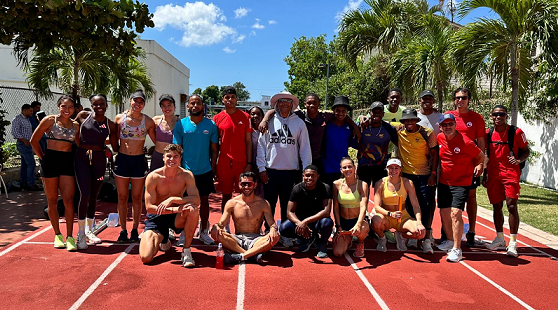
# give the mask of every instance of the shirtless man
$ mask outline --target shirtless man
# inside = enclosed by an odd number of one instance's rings
[[[237,196],[226,203],[222,216],[219,223],[214,224],[210,234],[215,241],[222,243],[223,247],[235,253],[236,254],[225,254],[224,259],[224,264],[237,264],[255,255],[257,263],[261,263],[263,254],[268,251],[279,241],[278,228],[274,221],[270,206],[268,202],[260,197],[255,195],[254,191],[257,181],[256,176],[252,171],[241,173],[239,180],[239,186],[241,190],[241,195]],[[228,233],[224,228],[226,224],[232,215],[235,226],[235,234]],[[266,235],[260,235],[261,224],[264,218],[267,223],[270,227],[270,232]]]
[[[165,147],[163,156],[164,166],[151,172],[147,177],[145,195],[145,201],[147,213],[145,223],[145,228],[141,239],[139,253],[144,264],[151,262],[159,250],[166,251],[172,246],[169,237],[169,227],[179,234],[183,229],[185,233],[185,241],[182,253],[182,263],[184,267],[190,268],[195,266],[190,247],[198,220],[200,199],[193,174],[180,166],[183,148],[176,144],[170,144]],[[189,196],[182,197],[186,190]]]

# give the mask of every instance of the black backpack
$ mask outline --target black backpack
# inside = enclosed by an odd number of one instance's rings
[[[514,141],[514,137],[517,129],[514,125],[510,125],[509,129],[508,130],[508,137],[507,142],[503,142],[499,141],[498,142],[494,142],[495,145],[502,144],[507,144],[510,150],[510,155],[515,157],[513,149]],[[490,127],[487,138],[487,157],[489,157],[490,153],[490,145],[493,143],[491,138],[494,131],[494,127]],[[526,161],[524,161],[519,164],[521,170],[525,167],[526,163]],[[518,154],[517,158],[522,155]]]

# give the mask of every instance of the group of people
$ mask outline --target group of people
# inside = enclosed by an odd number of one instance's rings
[[[507,109],[498,105],[492,110],[493,129],[487,129],[481,115],[469,109],[470,91],[460,87],[452,93],[456,109],[442,114],[434,108],[435,98],[431,90],[420,93],[420,110],[401,108],[402,92],[398,89],[389,90],[387,106],[378,101],[371,104],[368,114],[355,123],[347,114],[352,108],[346,95],[336,97],[331,112],[320,111],[320,100],[317,94],[309,93],[304,100],[305,110],[299,110],[299,99],[286,91],[271,97],[272,110],[265,113],[258,107],[252,107],[247,113],[237,108],[236,89],[227,86],[222,92],[223,110],[211,120],[204,116],[205,107],[202,95],[190,95],[187,105],[189,116],[181,119],[175,116],[175,101],[171,95],[163,95],[158,99],[163,114],[152,118],[142,113],[146,97],[140,90],[130,97],[130,108],[112,121],[105,117],[107,98],[102,94],[91,96],[92,112],[82,111],[73,119],[74,103],[71,97],[63,96],[58,100],[59,114],[45,117],[28,140],[41,161],[41,173],[55,235],[54,246],[72,251],[101,241],[91,231],[95,210],[95,199],[103,180],[106,159],[103,151],[107,137],[116,155],[114,171],[118,193],[118,209],[121,231],[117,243],[137,242],[144,187],[145,191],[146,221],[140,244],[140,257],[145,264],[151,262],[157,253],[171,248],[171,234],[180,234],[183,267],[196,266],[190,248],[198,224],[198,239],[206,244],[221,243],[230,253],[225,254],[225,264],[236,264],[248,259],[261,263],[264,254],[280,241],[287,248],[297,241],[299,252],[308,252],[312,245],[317,245],[319,258],[327,257],[327,243],[333,232],[332,254],[341,257],[356,242],[354,257],[364,257],[364,241],[370,234],[378,238],[378,251],[385,252],[392,228],[397,249],[404,251],[410,246],[421,247],[424,253],[433,253],[432,223],[437,199],[442,221],[442,241],[438,248],[448,252],[447,260],[453,262],[461,260],[462,213],[466,206],[469,219],[467,246],[479,245],[475,235],[476,209],[476,187],[480,185],[481,174],[494,210],[494,221],[498,235],[487,247],[494,250],[507,247],[503,235],[503,203],[505,199],[510,215],[511,240],[507,248],[508,255],[517,256],[517,242],[520,163],[530,155],[525,134],[518,128],[507,125]],[[209,195],[215,191],[214,181],[222,194],[221,217],[218,223],[209,225]],[[59,189],[66,208],[67,234],[65,242],[59,228],[56,207]],[[74,182],[79,196],[77,245],[72,236]],[[143,150],[147,134],[156,145],[149,168]],[[132,201],[132,228],[128,238],[126,223],[130,182]],[[357,164],[348,155],[349,147],[357,149]],[[274,222],[275,208],[279,199],[280,221]],[[47,147],[42,149],[39,142],[46,133]],[[368,199],[374,200],[374,210],[368,211]],[[228,225],[233,218],[234,234]],[[72,144],[77,145],[77,151],[72,152]],[[234,190],[240,194],[233,198]]]

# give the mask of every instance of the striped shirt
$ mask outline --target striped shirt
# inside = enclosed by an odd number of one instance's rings
[[[19,114],[14,118],[12,122],[11,133],[15,139],[23,138],[29,141],[31,138],[33,131],[32,126],[30,120],[23,115],[24,114]]]

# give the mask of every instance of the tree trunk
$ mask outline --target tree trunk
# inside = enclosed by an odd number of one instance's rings
[[[438,112],[443,113],[443,87],[442,82],[441,80],[437,80],[436,84],[438,100]]]
[[[511,115],[511,124],[517,127],[518,107],[518,74],[517,61],[516,46],[511,46],[511,53],[510,62],[511,68],[512,90]]]

